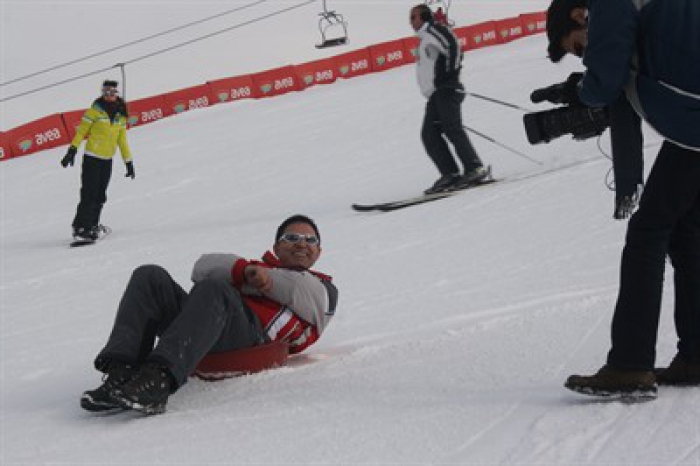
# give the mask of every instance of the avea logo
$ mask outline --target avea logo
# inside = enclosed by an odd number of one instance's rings
[[[4,148],[0,147],[0,159],[6,158],[5,157],[5,152]]]
[[[173,108],[176,113],[182,113],[186,111],[187,107],[184,102],[177,102]]]
[[[310,85],[313,84],[314,80],[314,79],[313,75],[305,75],[303,78],[304,82],[306,85]]]
[[[377,60],[377,64],[380,66],[384,65],[386,61],[386,58],[383,56],[378,56],[376,62]]]
[[[261,91],[265,94],[269,93],[272,89],[272,84],[268,83],[261,85]]]
[[[349,72],[350,68],[348,65],[343,65],[340,67],[340,71],[342,75],[345,75]]]
[[[481,36],[479,35],[477,35],[473,37],[475,43],[478,44],[481,42]]]
[[[32,148],[33,144],[31,137],[26,139],[23,139],[18,142],[18,146],[22,152],[26,152]]]
[[[509,34],[509,30],[508,29],[504,29],[500,31],[501,37],[504,39],[508,38]]]
[[[137,116],[130,116],[128,119],[129,126],[130,125],[134,125],[138,123],[139,119],[139,117]]]
[[[528,23],[527,26],[526,26],[529,32],[534,32],[535,28],[536,30],[536,25],[533,23]]]
[[[495,40],[496,38],[496,32],[492,30],[493,31],[490,31],[483,33],[483,38],[485,41],[490,40]]]
[[[219,102],[226,102],[228,99],[228,92],[219,92],[217,96],[219,100]]]

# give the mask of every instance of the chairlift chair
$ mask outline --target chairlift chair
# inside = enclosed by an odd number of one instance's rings
[[[316,45],[316,48],[323,48],[342,45],[346,44],[348,41],[347,24],[342,15],[327,9],[326,0],[323,0],[323,12],[319,14],[319,30],[321,34],[322,42]]]

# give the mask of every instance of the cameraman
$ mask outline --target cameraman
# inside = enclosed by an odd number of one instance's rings
[[[614,179],[616,196],[613,217],[618,220],[629,218],[637,205],[643,184],[643,139],[640,119],[623,93],[618,98],[607,106],[610,126]],[[560,44],[561,38],[573,30],[585,31],[588,20],[587,7],[588,0],[563,0],[553,2],[548,10],[547,31],[550,42],[548,52],[551,62],[558,63],[567,53]],[[564,83],[545,89],[534,91],[532,97],[533,103],[538,103],[544,100],[557,104],[581,104],[576,89],[583,73],[572,73]],[[581,52],[574,50],[574,54],[581,57]]]
[[[576,96],[587,106],[603,106],[615,103],[624,92],[636,111],[665,139],[652,168],[637,212],[630,218],[621,263],[620,289],[612,323],[612,346],[605,365],[593,376],[569,376],[565,387],[584,394],[621,398],[652,399],[656,397],[657,385],[700,385],[700,2],[696,0],[588,0],[588,23],[574,20],[573,8],[568,16],[548,14],[548,31],[558,29],[560,34],[549,34],[551,53],[569,52],[582,57],[586,71],[576,89]],[[660,312],[666,255],[674,266],[675,322],[678,339],[678,352],[668,368],[654,370],[655,349]],[[572,4],[571,0],[554,0],[551,9]]]

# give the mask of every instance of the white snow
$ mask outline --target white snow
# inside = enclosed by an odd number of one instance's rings
[[[605,361],[626,223],[612,220],[613,195],[603,184],[610,162],[600,154],[596,139],[577,143],[565,137],[543,146],[528,146],[518,111],[470,97],[463,106],[464,123],[542,162],[538,166],[472,134],[472,142],[502,182],[429,204],[387,214],[358,214],[349,209],[352,202],[380,201],[417,194],[438,176],[421,147],[419,132],[424,102],[418,91],[412,65],[272,99],[218,105],[132,130],[128,136],[135,156],[136,180],[124,179],[122,163],[117,159],[103,219],[115,232],[98,246],[72,250],[67,247],[79,186],[79,167],[63,170],[58,163],[66,147],[2,163],[1,332],[2,378],[0,464],[304,464],[696,465],[700,464],[700,391],[662,388],[656,401],[637,405],[603,402],[568,392],[562,385],[568,374],[596,371]],[[101,383],[91,363],[108,335],[119,298],[133,268],[144,263],[162,264],[186,287],[192,264],[202,252],[231,252],[255,258],[271,246],[274,230],[285,216],[300,212],[314,217],[322,230],[324,253],[317,268],[333,275],[341,293],[338,313],[320,342],[285,368],[211,384],[193,379],[171,398],[165,415],[146,417],[133,413],[97,417],[79,409],[79,395]],[[195,46],[139,68],[128,78],[134,98],[196,84],[205,80],[300,62],[408,35],[408,11],[413,1],[330,2],[350,20],[351,46],[320,52],[313,48],[317,4],[275,21],[259,23],[212,42],[213,51]],[[2,81],[66,60],[231,8],[234,2],[2,2]],[[528,98],[532,89],[559,81],[580,65],[571,59],[556,67],[546,60],[544,35],[466,54],[463,77],[468,90],[534,109]],[[86,106],[94,97],[102,76],[1,106],[4,129],[48,113]],[[462,25],[545,9],[547,1],[471,1],[455,2],[454,16]],[[658,364],[666,364],[675,354],[672,284],[668,279],[659,334]],[[651,164],[662,140],[646,131],[647,166]],[[52,44],[59,49],[37,54],[39,44]],[[295,2],[269,2],[268,10]],[[209,54],[227,56],[225,66]],[[609,152],[607,133],[599,143]],[[72,76],[66,69],[51,79]]]

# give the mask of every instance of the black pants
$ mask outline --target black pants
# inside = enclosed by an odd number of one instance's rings
[[[200,360],[209,352],[220,352],[255,346],[263,341],[261,326],[255,315],[245,306],[238,291],[225,280],[206,279],[196,284],[188,295],[171,277],[165,269],[154,265],[144,265],[134,271],[121,300],[112,331],[106,345],[95,360],[95,368],[103,371],[110,359],[139,365],[145,361],[156,362],[168,368],[179,386],[183,385]],[[159,339],[154,348],[156,335]]]
[[[112,159],[106,160],[84,155],[82,165],[81,182],[80,201],[78,205],[75,217],[72,224],[73,228],[90,228],[98,225],[103,206],[107,199],[106,192],[110,181],[112,170]]]
[[[443,136],[444,135],[454,147],[457,157],[461,160],[465,173],[483,165],[471,143],[462,124],[461,111],[461,105],[465,97],[463,89],[442,88],[435,91],[428,100],[421,133],[421,137],[426,151],[435,164],[442,175],[459,173],[460,170]]]
[[[623,94],[617,101],[608,107],[610,120],[611,141],[616,194],[618,198],[634,194],[638,185],[643,183],[643,138],[641,126],[641,119]]]
[[[670,257],[674,272],[675,307],[674,313],[679,353],[688,356],[700,356],[700,153],[682,148],[669,142],[664,142],[649,176],[638,210],[630,219],[622,255],[620,288],[612,324],[612,347],[608,355],[608,364],[614,368],[637,370],[651,370],[654,366],[657,335],[660,313],[666,256]]]

